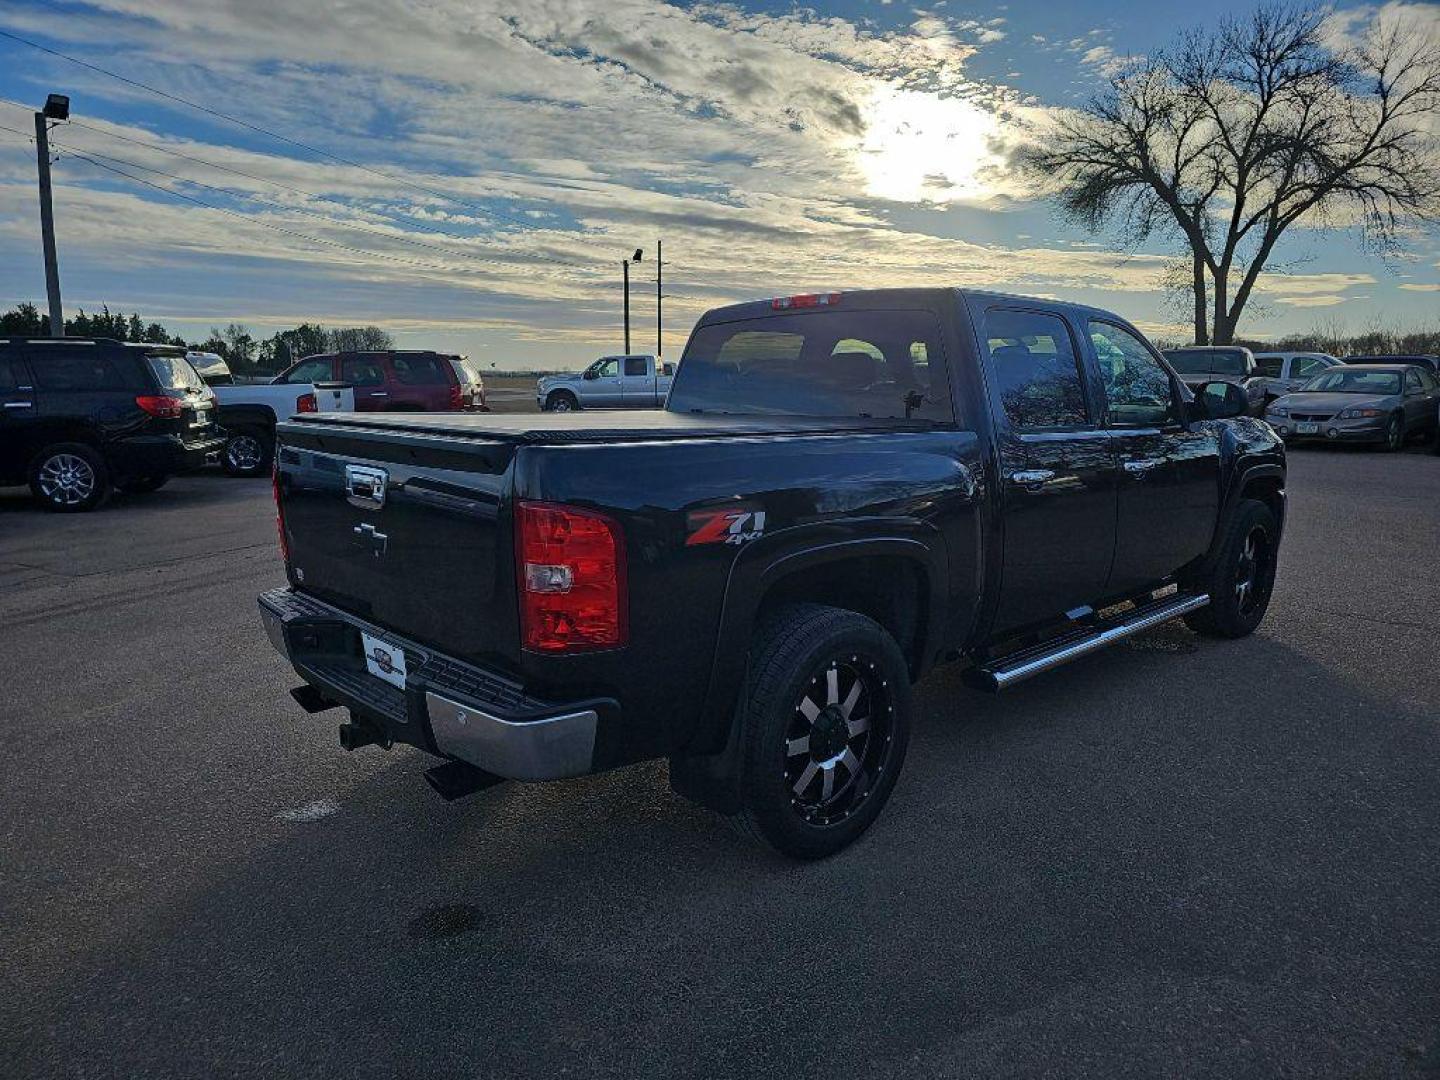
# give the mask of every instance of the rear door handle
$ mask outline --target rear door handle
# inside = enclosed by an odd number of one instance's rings
[[[1019,470],[1011,474],[1010,479],[1013,484],[1033,491],[1038,490],[1055,478],[1056,474],[1053,470],[1044,469]]]
[[[372,397],[388,397],[388,392],[381,391],[377,392],[371,392],[370,395]]]
[[[1137,479],[1142,479],[1152,471],[1164,465],[1167,461],[1163,459],[1143,459],[1127,461],[1124,464],[1124,469]]]
[[[27,409],[33,407],[33,403],[26,401],[12,401],[4,403],[4,407],[8,409]]]

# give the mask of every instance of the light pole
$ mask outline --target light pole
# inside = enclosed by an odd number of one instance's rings
[[[637,248],[630,259],[622,261],[624,304],[623,308],[624,316],[624,352],[627,356],[630,352],[630,300],[629,277],[629,266],[631,262],[641,263],[643,255],[643,249]]]
[[[69,118],[69,97],[53,93],[48,96],[43,110],[34,114],[36,141],[43,253],[44,257],[51,335],[57,337],[64,336],[64,328],[53,220],[52,193],[48,139],[49,120],[60,122]]]
[[[662,310],[663,297],[662,290],[663,262],[663,254],[662,241],[657,238],[656,263],[657,267],[656,276],[656,324],[657,336],[656,363],[659,364],[663,353],[663,333]]]

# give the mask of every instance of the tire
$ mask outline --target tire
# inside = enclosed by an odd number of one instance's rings
[[[763,623],[751,648],[740,706],[740,786],[742,811],[733,819],[739,831],[794,859],[817,859],[832,855],[856,840],[877,819],[893,789],[904,760],[910,731],[911,701],[908,665],[894,639],[875,621],[849,610],[798,603],[778,610]]]
[[[1259,500],[1245,499],[1237,505],[1227,524],[1214,557],[1207,565],[1194,587],[1211,595],[1211,604],[1184,617],[1186,625],[1203,636],[1231,639],[1245,637],[1256,629],[1264,617],[1273,589],[1278,551],[1278,525],[1270,509]]]
[[[554,391],[546,398],[545,411],[558,412],[578,411],[580,407],[575,395],[568,391]]]
[[[167,483],[170,478],[167,474],[156,475],[130,478],[123,481],[116,481],[114,486],[118,491],[129,494],[146,494],[156,491]]]
[[[110,474],[103,457],[94,447],[81,443],[59,443],[44,447],[31,463],[29,483],[33,494],[47,509],[57,512],[83,512],[93,510],[102,504],[110,493]]]
[[[225,472],[230,476],[251,477],[266,475],[270,472],[274,451],[274,434],[259,428],[237,428],[231,432],[221,452],[221,464]]]
[[[1405,437],[1403,417],[1398,413],[1393,415],[1387,425],[1385,439],[1382,445],[1384,450],[1391,453],[1398,452],[1402,449],[1405,443]]]

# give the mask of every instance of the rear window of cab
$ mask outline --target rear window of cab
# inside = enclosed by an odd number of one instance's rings
[[[706,324],[695,331],[688,344],[669,397],[671,411],[741,415],[788,415],[946,422],[954,420],[938,319],[927,310],[806,311]]]

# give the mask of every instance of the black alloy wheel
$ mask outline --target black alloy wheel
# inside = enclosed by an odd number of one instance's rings
[[[875,621],[855,611],[798,602],[769,613],[760,624],[751,652],[739,715],[741,812],[733,819],[740,831],[794,858],[811,859],[832,855],[854,841],[874,822],[888,800],[902,766],[908,742],[911,709],[909,667],[895,639]]]

